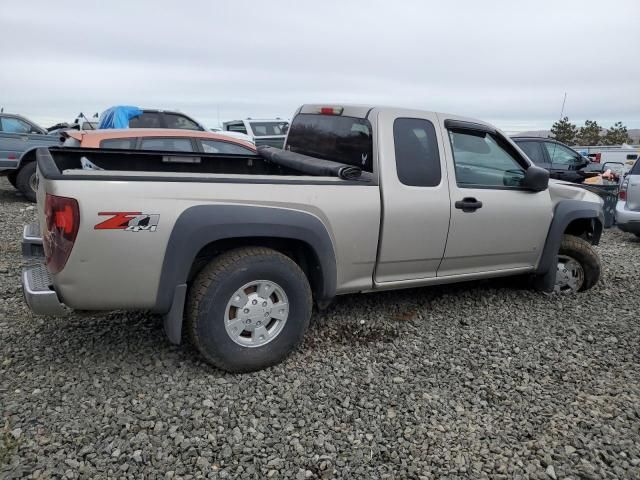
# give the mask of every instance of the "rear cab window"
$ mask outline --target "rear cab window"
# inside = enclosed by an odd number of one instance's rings
[[[292,152],[359,167],[370,174],[373,170],[373,149],[372,128],[370,123],[367,119],[338,115],[300,113],[293,120],[289,129],[286,148]]]
[[[408,118],[398,118],[394,121],[393,130],[396,166],[398,178],[404,185],[412,186],[431,187],[439,185],[441,181],[441,167],[436,134],[434,126],[430,121],[424,119]]]

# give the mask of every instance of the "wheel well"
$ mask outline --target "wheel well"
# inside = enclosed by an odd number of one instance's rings
[[[239,237],[218,240],[205,245],[197,254],[191,266],[188,278],[189,285],[195,276],[215,257],[226,251],[241,247],[264,247],[273,249],[291,258],[302,270],[309,281],[314,297],[322,290],[323,274],[320,262],[316,253],[310,245],[300,240],[274,237]]]
[[[599,220],[595,218],[579,218],[570,222],[563,233],[582,238],[587,241],[593,244],[598,244],[602,230],[602,226]]]
[[[37,161],[36,160],[36,152],[35,150],[31,150],[21,155],[20,160],[18,168],[16,171],[18,171],[25,165],[31,162]]]

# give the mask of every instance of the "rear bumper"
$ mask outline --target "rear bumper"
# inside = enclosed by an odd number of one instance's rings
[[[60,301],[53,287],[52,281],[51,277],[44,264],[36,264],[23,268],[22,283],[24,297],[27,304],[33,313],[40,315],[61,315],[67,313],[67,308]]]
[[[616,211],[615,213],[616,223],[620,230],[631,233],[640,233],[640,211],[630,210],[626,208],[626,201],[618,201],[616,205]]]
[[[38,223],[32,223],[24,226],[22,241],[22,254],[25,259],[39,259],[44,257],[43,242],[41,237],[40,228]]]
[[[23,294],[27,304],[33,313],[40,315],[61,315],[69,311],[60,300],[53,286],[52,279],[44,264],[44,254],[40,232],[39,224],[29,224],[23,229],[22,250],[23,257],[31,264],[23,268],[22,279]]]

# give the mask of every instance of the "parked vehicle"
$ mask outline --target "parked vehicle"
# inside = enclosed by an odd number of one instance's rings
[[[618,201],[616,207],[615,219],[618,227],[623,231],[635,234],[636,236],[640,237],[640,162],[636,162],[631,170],[623,179],[620,188]]]
[[[37,147],[61,144],[60,136],[48,136],[46,130],[23,116],[5,113],[0,113],[0,175],[7,176],[9,182],[23,194],[29,201],[35,201],[36,174],[35,151]]]
[[[137,129],[112,129],[89,131],[65,131],[67,138],[63,146],[67,147],[146,150],[156,150],[168,152],[194,152],[251,155],[256,155],[256,147],[249,142],[235,139],[222,134],[210,132],[185,130],[141,128]]]
[[[640,153],[640,146],[634,146],[623,144],[624,145],[579,146],[575,146],[574,150],[578,151],[583,155],[589,158],[594,162],[598,163],[611,162],[621,162],[627,164],[631,167],[635,162],[637,160]]]
[[[46,129],[49,135],[58,135],[65,131],[70,130],[96,130],[98,127],[98,114],[96,113],[92,119],[88,118],[81,112],[75,119],[72,123],[63,122],[54,125]]]
[[[590,160],[566,145],[550,138],[511,136],[512,140],[518,145],[535,164],[549,171],[551,178],[577,183],[582,183],[586,177],[585,174],[585,168],[590,164]]]
[[[140,109],[136,107],[116,106],[108,109],[100,115],[99,129],[123,128],[126,125],[121,125],[117,122],[105,121],[105,116],[114,112],[114,111],[128,109],[129,111],[128,122],[128,128],[162,128],[186,130],[208,131],[205,127],[194,119],[183,113],[175,111],[150,109]],[[130,110],[135,110],[135,116]]]
[[[238,133],[248,135],[257,146],[265,145],[279,148],[283,148],[289,123],[279,118],[273,119],[256,119],[248,118],[245,120],[236,120],[223,123],[223,130],[225,131]]]
[[[22,281],[26,302],[36,314],[62,314],[68,307],[79,310],[148,309],[163,314],[165,331],[172,342],[179,343],[184,332],[207,361],[227,371],[251,371],[281,362],[301,341],[309,323],[313,302],[323,309],[336,295],[432,285],[503,276],[530,275],[539,289],[568,293],[589,290],[600,276],[600,258],[591,246],[599,241],[603,224],[602,200],[583,188],[549,180],[548,171],[533,165],[507,137],[487,123],[440,113],[372,106],[303,105],[295,114],[284,151],[263,146],[260,155],[239,155],[60,148],[39,149],[38,213],[41,226],[26,226],[22,247],[26,256],[44,247],[45,262],[25,268]],[[86,159],[106,171],[82,170]]]

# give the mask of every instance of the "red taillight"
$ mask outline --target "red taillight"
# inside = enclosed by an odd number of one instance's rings
[[[595,161],[596,163],[600,163],[601,161],[601,153],[596,153],[595,157]]]
[[[74,244],[77,234],[80,220],[78,202],[72,198],[55,196],[47,193],[45,203],[45,212],[46,230],[44,233],[43,244],[47,266],[50,273],[57,273],[63,269],[70,254]]]
[[[343,107],[320,107],[319,109],[319,113],[325,115],[341,115],[343,111]]]
[[[626,200],[626,196],[628,185],[628,179],[625,179],[622,184],[619,190],[618,195],[619,200]]]

